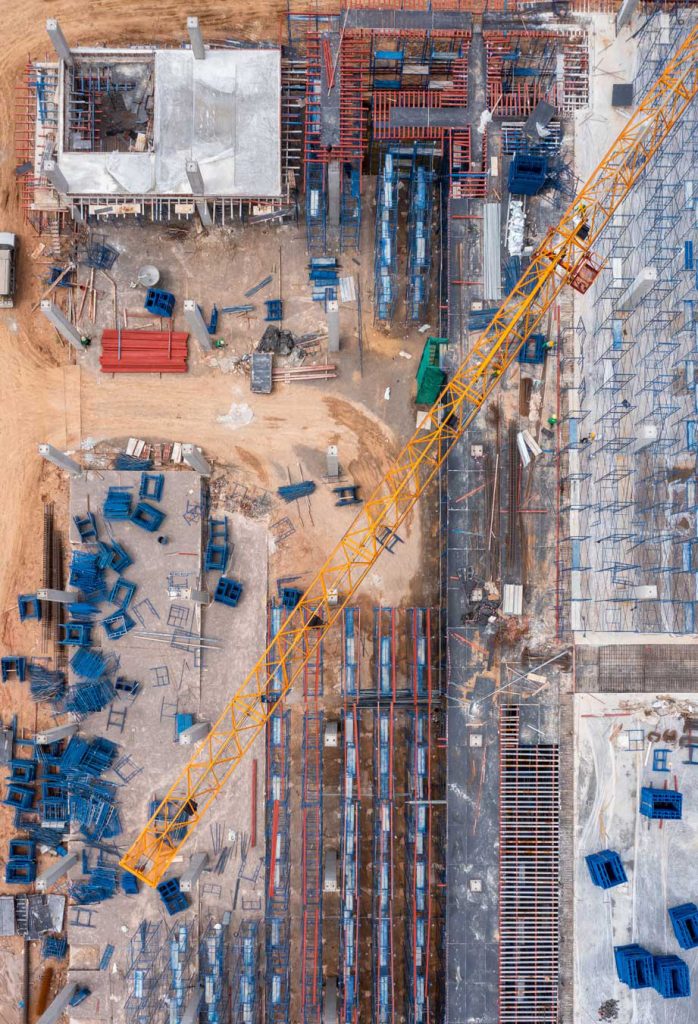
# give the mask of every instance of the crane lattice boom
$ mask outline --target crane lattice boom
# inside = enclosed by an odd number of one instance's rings
[[[691,31],[557,225],[549,230],[522,276],[429,413],[427,429],[419,429],[405,446],[325,562],[269,647],[263,653],[121,861],[121,865],[150,885],[156,885],[303,669],[405,519],[529,337],[534,332],[566,283],[582,293],[592,284],[602,266],[593,253],[593,245],[698,91],[698,26]]]

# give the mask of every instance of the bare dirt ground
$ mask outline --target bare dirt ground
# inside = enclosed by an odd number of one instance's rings
[[[308,475],[318,474],[327,444],[341,438],[341,462],[366,492],[377,482],[414,422],[413,406],[398,396],[380,415],[361,400],[361,381],[280,388],[271,401],[251,395],[244,380],[218,373],[191,374],[180,379],[130,378],[128,385],[78,366],[44,321],[30,311],[42,288],[30,256],[37,236],[24,221],[15,190],[14,119],[16,82],[28,55],[43,56],[50,48],[44,27],[46,16],[57,16],[71,45],[154,43],[177,45],[185,39],[185,23],[191,4],[164,2],[127,3],[122,0],[101,0],[93,5],[71,1],[9,0],[0,55],[0,228],[20,235],[19,294],[16,309],[0,314],[0,434],[4,446],[0,471],[0,534],[3,556],[0,560],[0,645],[3,654],[38,652],[39,629],[17,625],[16,594],[34,590],[40,579],[42,551],[42,502],[56,500],[58,515],[67,505],[67,487],[60,474],[37,457],[36,445],[47,441],[63,449],[76,449],[83,437],[110,439],[133,435],[153,440],[187,440],[200,445],[219,467],[233,467],[256,485],[273,489],[281,483],[278,472],[302,459]],[[206,38],[282,39],[284,2],[240,0],[233,4],[200,0],[195,9]],[[350,512],[336,509],[327,489],[313,498],[314,530],[298,530],[277,556],[274,573],[315,570],[348,523]],[[397,559],[385,558],[369,581],[370,599],[396,603],[413,588],[413,599],[421,588],[419,521],[414,520]],[[21,1020],[21,943],[4,941],[0,953],[0,1024]],[[24,686],[10,684],[0,691],[0,715],[18,714],[20,729],[34,730],[37,717]],[[382,373],[390,380],[402,342],[382,337],[367,327],[368,347],[373,347],[374,366],[384,359]],[[254,421],[236,430],[219,420],[237,400],[252,406]],[[0,812],[0,865],[11,829],[10,811]],[[36,952],[32,953],[32,978],[38,983],[41,973]],[[417,361],[413,361],[402,374],[413,377]],[[375,391],[383,382],[367,374]],[[36,1000],[33,996],[30,1020],[36,1016]]]

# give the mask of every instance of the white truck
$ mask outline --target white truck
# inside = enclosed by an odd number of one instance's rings
[[[15,234],[7,232],[0,232],[0,308],[13,308],[16,278],[16,258],[17,242]]]

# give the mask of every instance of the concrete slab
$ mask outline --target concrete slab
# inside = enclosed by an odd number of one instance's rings
[[[687,754],[678,741],[685,729],[685,720],[698,706],[698,694],[626,694],[622,696],[609,694],[577,694],[575,698],[576,775],[575,790],[576,824],[575,833],[575,1023],[597,1020],[599,1007],[609,1000],[617,1000],[617,1020],[633,1024],[655,1024],[659,1021],[687,1024],[698,1019],[696,972],[698,952],[679,949],[668,915],[668,907],[695,900],[694,869],[698,829],[698,769],[685,764]],[[667,1002],[651,988],[633,992],[617,979],[612,947],[636,942],[654,954],[677,954],[689,964],[693,995]],[[683,792],[683,816],[681,821],[651,822],[638,813],[641,786],[665,786]],[[592,884],[584,857],[605,848],[618,851],[628,876],[628,883],[605,891]],[[669,748],[670,773],[654,772],[652,747]],[[647,734],[668,732],[677,738],[650,743]]]
[[[69,194],[126,195],[154,194],[169,195],[193,195],[185,170],[186,160],[198,161],[207,196],[269,197],[281,194],[281,70],[280,51],[272,49],[209,50],[205,60],[195,60],[190,50],[157,50],[154,55],[154,152],[59,152],[57,162],[68,183]]]
[[[244,585],[243,598],[236,609],[213,603],[207,610],[180,596],[170,599],[167,587],[192,586],[214,590],[218,574],[202,574],[202,477],[190,471],[167,471],[160,507],[167,513],[160,532],[169,539],[166,545],[159,544],[156,537],[127,522],[105,523],[100,512],[109,486],[132,486],[137,495],[140,472],[89,472],[71,488],[70,515],[95,512],[101,538],[115,537],[134,559],[123,575],[139,585],[129,608],[139,625],[118,641],[108,641],[99,625],[95,630],[101,649],[119,655],[119,674],[141,682],[141,691],[127,711],[123,729],[107,728],[108,710],[87,719],[81,726],[82,735],[104,735],[120,745],[120,754],[129,756],[139,772],[126,783],[110,771],[105,777],[124,786],[119,805],[124,833],[114,841],[121,854],[146,821],[148,802],[153,794],[163,795],[193,750],[175,743],[174,712],[192,711],[198,720],[214,721],[266,645],[267,537],[264,525],[239,515],[229,516],[229,535],[234,545],[229,572]],[[258,779],[264,779],[264,741],[261,737],[173,866],[172,875],[180,875],[195,851],[207,851],[211,870],[203,873],[192,894],[192,905],[202,917],[202,930],[210,914],[219,920],[225,910],[232,910],[237,888],[238,901],[232,924],[241,918],[243,902],[262,902],[263,872],[260,867],[264,851],[263,830],[258,829],[257,847],[241,862],[241,837],[250,830],[252,759],[259,760]],[[93,996],[74,1012],[73,1020],[101,1020],[104,1012],[117,1024],[124,1021],[124,1003],[133,986],[133,976],[127,977],[129,939],[143,919],[173,923],[192,920],[193,910],[169,919],[155,890],[144,889],[137,897],[120,894],[108,902],[95,905],[89,925],[76,925],[74,907],[69,915],[68,934],[71,949],[70,976],[83,980],[83,972],[89,972]],[[221,648],[200,653],[146,639],[142,634],[149,630],[172,633],[177,627],[219,640]],[[111,969],[101,972],[94,970],[108,942],[116,946]],[[223,873],[214,871],[221,850],[233,847]],[[263,788],[258,786],[257,821],[263,821]]]

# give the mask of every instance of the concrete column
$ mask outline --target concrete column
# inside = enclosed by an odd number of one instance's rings
[[[192,52],[195,59],[201,60],[205,59],[205,49],[199,25],[198,17],[191,16],[187,18],[187,27],[190,38]]]
[[[40,307],[41,311],[57,330],[61,336],[78,350],[82,350],[81,341],[81,333],[67,318],[57,306],[49,299],[45,299],[41,301]]]
[[[657,281],[658,277],[657,268],[650,266],[642,268],[631,285],[629,285],[618,301],[616,308],[620,311],[625,312],[632,312],[642,300],[653,288]]]
[[[207,852],[197,852],[192,855],[188,867],[182,874],[180,878],[180,890],[183,892],[191,892],[193,888],[207,864],[208,856]]]
[[[77,852],[73,852],[57,859],[37,877],[35,883],[36,887],[39,892],[45,892],[54,885],[57,881],[63,877],[78,863],[80,856]]]
[[[37,591],[38,600],[67,604],[75,602],[79,600],[79,591],[71,591],[46,588]],[[45,446],[50,448],[52,446]]]
[[[210,593],[206,590],[202,590],[190,589],[188,596],[190,600],[197,604],[207,606],[209,605],[211,600]]]
[[[65,1009],[78,988],[77,982],[69,982],[62,988],[46,1010],[37,1020],[35,1024],[56,1024]]]
[[[337,300],[328,300],[326,304],[326,312],[328,328],[328,352],[331,353],[339,352],[340,348],[339,319],[339,305]]]
[[[40,444],[38,447],[39,454],[48,461],[67,471],[72,477],[77,478],[83,476],[83,469],[78,463],[50,444]],[[39,591],[37,594],[40,599],[46,599],[40,597]]]
[[[211,339],[205,322],[196,302],[192,300],[184,300],[184,315],[190,330],[204,351],[212,351]]]
[[[46,29],[58,57],[69,65],[73,65],[73,57],[67,42],[64,36],[57,19],[50,18],[46,20]]]
[[[51,159],[45,159],[42,166],[43,172],[55,189],[62,194],[67,194],[69,189],[68,182],[55,160]]]
[[[339,161],[330,161],[328,165],[328,203],[329,225],[332,228],[338,228],[340,220],[340,202],[341,180],[340,164]]]
[[[198,722],[191,726],[179,734],[179,745],[195,745],[203,739],[209,734],[211,727],[209,723],[205,722]]]
[[[35,743],[44,745],[52,743],[71,736],[77,732],[79,727],[77,723],[70,723],[54,727],[35,734]]]
[[[616,17],[616,31],[617,33],[629,22],[638,6],[640,0],[624,0]]]
[[[212,471],[211,467],[203,455],[200,449],[191,444],[182,444],[182,455],[186,463],[197,472],[204,476],[210,476]]]
[[[205,193],[205,186],[198,162],[192,159],[186,161],[186,172],[190,187],[194,196],[203,196]],[[208,203],[204,200],[199,200],[195,199],[195,204],[202,223],[206,227],[210,227],[214,224]]]

